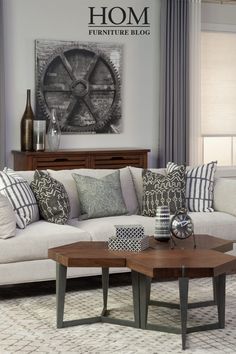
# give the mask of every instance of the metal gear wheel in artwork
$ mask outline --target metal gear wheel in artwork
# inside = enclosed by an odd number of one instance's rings
[[[109,58],[102,53],[92,49],[86,49],[78,47],[71,47],[66,49],[59,49],[49,58],[41,72],[38,81],[37,98],[39,106],[45,117],[49,118],[51,109],[56,108],[62,132],[67,133],[82,132],[103,132],[104,128],[110,124],[114,118],[115,112],[120,103],[120,78],[117,70]]]

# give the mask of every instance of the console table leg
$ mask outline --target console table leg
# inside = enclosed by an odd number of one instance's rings
[[[57,323],[57,328],[62,328],[63,326],[64,304],[65,300],[66,280],[67,271],[67,267],[64,266],[58,263],[56,263],[56,303]]]
[[[226,275],[224,274],[218,275],[220,276],[215,277],[216,289],[216,300],[218,312],[218,316],[219,328],[224,328],[225,326],[225,293]]]
[[[107,301],[108,295],[109,279],[109,268],[102,268],[102,280],[103,296],[103,311],[104,313],[107,309]]]
[[[186,347],[186,343],[187,323],[187,319],[188,299],[188,290],[189,278],[185,277],[181,277],[180,279],[179,277],[179,286],[180,304],[181,324],[182,344],[182,348],[184,351]]]

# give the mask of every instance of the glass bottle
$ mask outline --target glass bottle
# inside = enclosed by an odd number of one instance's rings
[[[32,151],[33,149],[33,126],[34,114],[31,105],[31,90],[27,88],[27,94],[26,105],[24,113],[22,117],[20,126],[21,136],[21,151]]]
[[[54,109],[51,110],[51,115],[49,124],[48,128],[47,133],[48,146],[50,151],[55,151],[59,149],[61,135],[61,131],[58,120],[56,114],[56,110]]]

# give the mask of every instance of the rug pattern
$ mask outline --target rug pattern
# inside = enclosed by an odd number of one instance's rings
[[[183,352],[181,348],[181,339],[180,335],[149,331],[102,323],[59,329],[55,328],[55,295],[52,294],[5,299],[0,301],[0,312],[1,316],[0,327],[0,354],[19,353],[23,354],[34,353],[60,353],[97,354],[106,353],[137,354],[146,353],[150,354],[171,353],[223,354],[236,352],[236,276],[228,276],[226,286],[226,329],[192,333],[187,336],[187,349]],[[83,316],[93,316],[100,313],[102,305],[102,289],[93,290],[71,291],[66,294],[65,320],[73,319]],[[132,319],[132,294],[130,286],[110,287],[108,306],[111,311],[111,316],[128,319]],[[159,308],[151,306],[149,310],[149,322],[173,325],[178,326],[180,322],[178,309]],[[178,298],[178,291],[177,282],[152,283],[151,299],[162,300],[176,302]],[[211,279],[190,280],[189,301],[200,301],[212,299],[212,288]],[[216,307],[212,307],[189,310],[188,322],[189,326],[217,321]]]

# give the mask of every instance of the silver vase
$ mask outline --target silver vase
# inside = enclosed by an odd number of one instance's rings
[[[166,241],[166,242],[170,240],[170,210],[168,206],[159,206],[161,207],[157,207],[155,221],[155,227],[154,238],[159,241]]]

